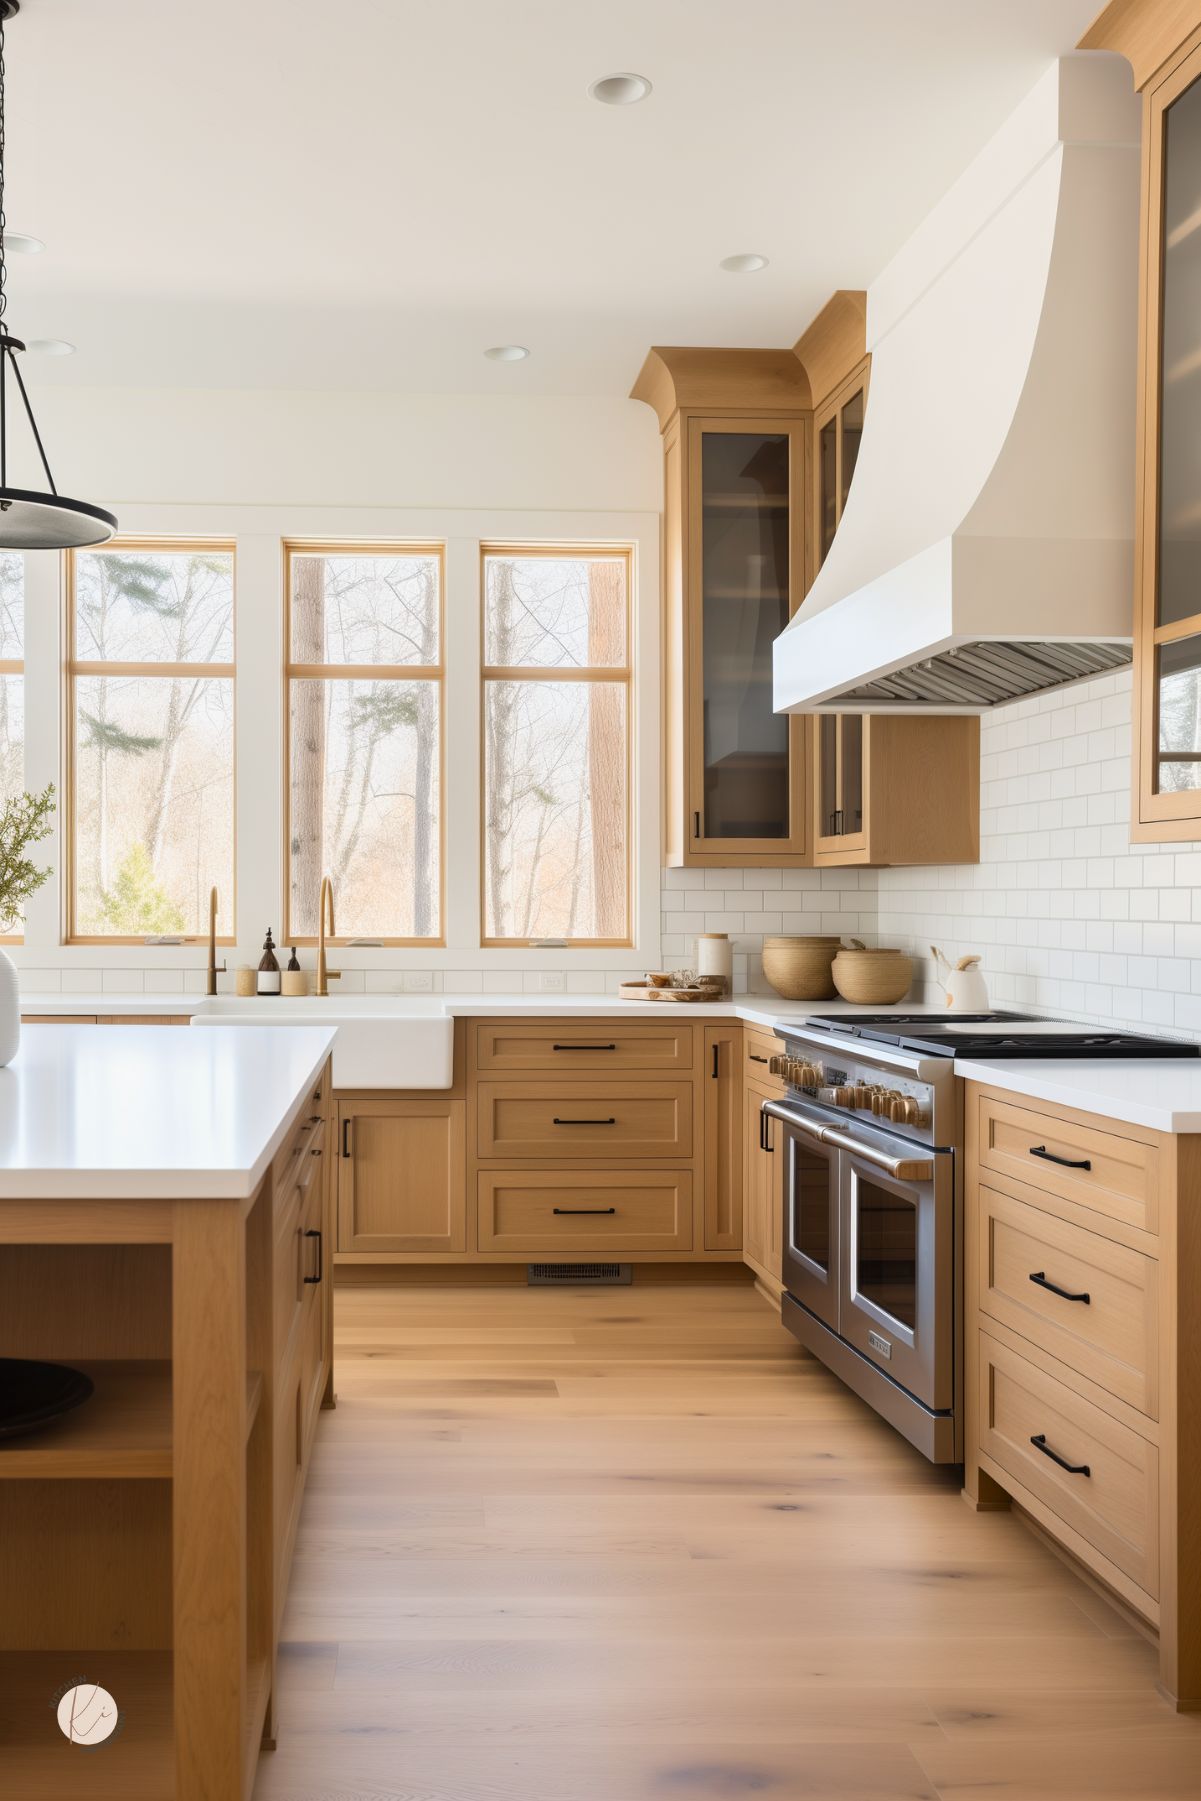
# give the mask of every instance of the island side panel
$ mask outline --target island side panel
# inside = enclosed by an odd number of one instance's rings
[[[174,1204],[173,1325],[174,1481],[174,1666],[176,1801],[209,1801],[242,1798],[245,1747],[246,1641],[246,1201],[188,1200]]]

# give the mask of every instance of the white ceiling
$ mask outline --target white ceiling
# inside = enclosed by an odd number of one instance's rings
[[[75,341],[74,358],[29,360],[31,383],[402,389],[421,392],[626,394],[649,343],[789,344],[836,286],[865,286],[1051,60],[1074,45],[1100,0],[324,0],[26,0],[8,31],[8,223],[47,241],[44,256],[10,260],[10,321],[20,334]],[[601,107],[585,95],[594,77],[629,68],[649,76],[655,92],[634,108]],[[766,272],[735,277],[716,268],[722,256],[751,249],[771,257]],[[527,363],[498,365],[482,360],[483,347],[512,339],[532,347]]]

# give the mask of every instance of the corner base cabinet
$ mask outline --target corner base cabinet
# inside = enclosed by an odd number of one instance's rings
[[[1173,1705],[1192,1711],[1201,1707],[1201,1488],[1196,1477],[1201,1430],[1201,1355],[1191,1321],[1201,1280],[1201,1137],[1173,1136],[969,1082],[967,1096],[965,1241],[966,1496],[977,1507],[1014,1504],[1159,1634],[1160,1686]]]

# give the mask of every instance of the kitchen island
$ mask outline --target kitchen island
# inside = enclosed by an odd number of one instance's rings
[[[272,1742],[275,1645],[317,1411],[332,1400],[328,1287],[322,1280],[331,1217],[325,1138],[332,1031],[325,1027],[165,1033],[57,1024],[25,1032],[15,1063],[0,1072],[0,1356],[61,1361],[83,1369],[95,1385],[90,1399],[40,1431],[0,1441],[0,1749],[5,1791],[27,1797],[245,1801],[262,1742]],[[71,1742],[56,1720],[57,1697],[77,1684],[101,1686],[116,1702],[118,1730],[92,1747]]]

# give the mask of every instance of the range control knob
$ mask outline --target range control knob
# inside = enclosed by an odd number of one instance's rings
[[[793,1060],[783,1054],[772,1054],[769,1058],[769,1072],[774,1075],[782,1076],[786,1079],[790,1079],[789,1071],[793,1064]]]

